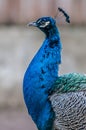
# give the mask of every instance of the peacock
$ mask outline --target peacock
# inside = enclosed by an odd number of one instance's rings
[[[59,65],[61,64],[61,55],[62,45],[58,28],[57,28],[55,19],[49,16],[45,16],[47,17],[42,17],[37,20],[34,22],[29,23],[30,26],[34,26],[38,28],[43,32],[45,33],[45,39],[42,45],[32,60],[27,69],[24,76],[23,85],[23,91],[25,103],[28,110],[28,112],[31,116],[38,129],[39,130],[86,130],[86,75],[82,74],[74,73],[65,74],[61,76],[60,77],[58,73],[59,69]]]

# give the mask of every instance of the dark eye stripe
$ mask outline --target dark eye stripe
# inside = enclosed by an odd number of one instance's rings
[[[43,28],[49,25],[50,23],[50,21],[46,21],[48,22],[44,22],[43,24],[39,24],[41,25],[39,26]]]
[[[39,24],[45,24],[45,21],[42,21],[40,20],[36,22]]]
[[[41,21],[41,19],[37,21],[38,25]]]
[[[46,22],[45,21],[41,21],[41,24],[45,24]]]

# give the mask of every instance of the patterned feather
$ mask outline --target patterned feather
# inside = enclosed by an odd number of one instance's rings
[[[50,99],[53,109],[55,113],[54,129],[59,130],[85,130],[86,128],[86,76],[84,75],[77,74],[75,73],[70,73],[72,74],[67,74],[59,77],[57,81],[55,83],[51,92]]]

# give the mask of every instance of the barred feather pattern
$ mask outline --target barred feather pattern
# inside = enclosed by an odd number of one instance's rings
[[[77,90],[72,92],[71,90],[70,92],[68,88],[68,92],[65,92],[61,93],[55,92],[50,96],[50,100],[54,111],[55,113],[54,129],[55,130],[86,130],[86,87],[85,88],[84,86],[84,90],[80,88],[80,92],[79,89],[77,92]],[[85,82],[86,80],[84,80],[83,79],[85,86],[86,86],[86,82]],[[71,84],[75,84],[76,87],[76,84],[72,82],[73,83]],[[66,80],[67,82],[67,78],[65,78]],[[72,75],[73,76],[76,76],[74,75],[76,74]],[[85,76],[84,79],[86,78]],[[68,82],[70,83],[69,80]],[[72,78],[73,81],[73,77]],[[67,76],[68,78],[68,75]],[[78,79],[77,80],[78,82]],[[79,83],[80,85],[80,82]]]

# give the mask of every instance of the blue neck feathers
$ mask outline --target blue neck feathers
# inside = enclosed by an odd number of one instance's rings
[[[43,43],[43,44],[31,62],[26,72],[24,77],[23,88],[25,102],[28,109],[28,111],[32,118],[36,124],[39,130],[52,130],[53,123],[54,117],[54,113],[51,107],[51,105],[49,101],[48,100],[48,93],[53,84],[56,80],[58,77],[58,67],[61,62],[61,43],[59,33],[57,28],[55,25],[55,27],[48,31],[47,30],[46,38]]]

